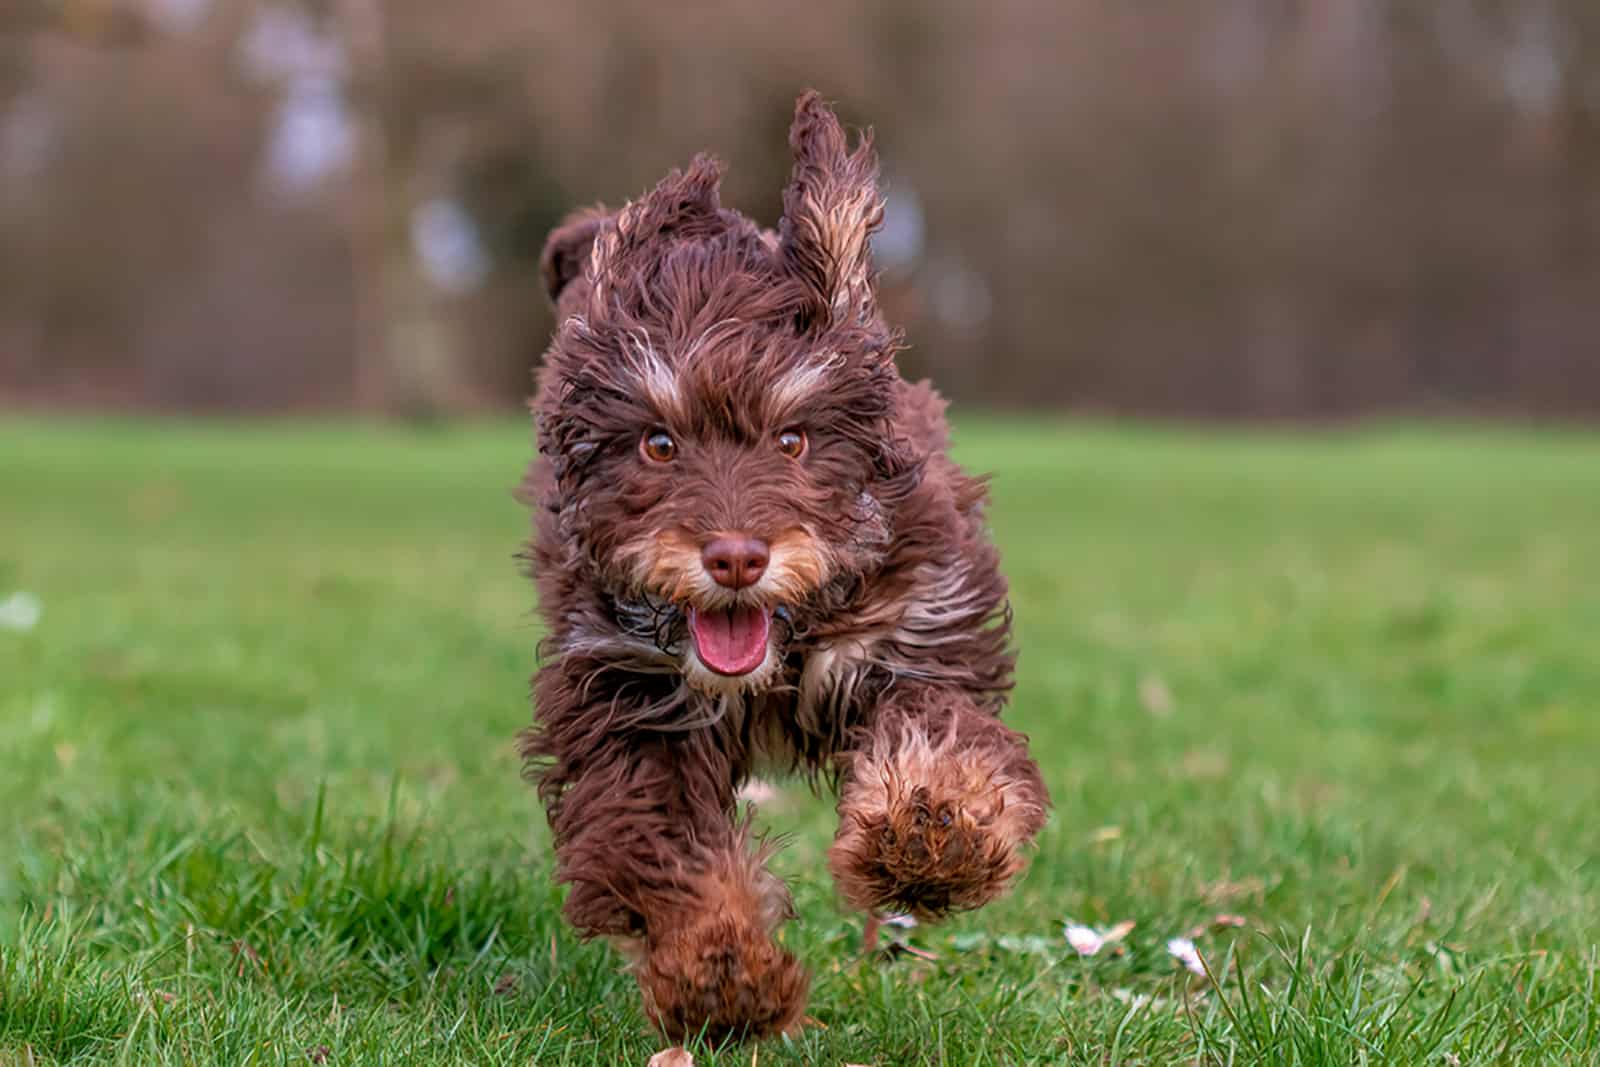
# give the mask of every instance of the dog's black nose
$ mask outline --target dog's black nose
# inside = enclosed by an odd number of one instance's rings
[[[722,586],[737,590],[758,582],[769,563],[770,551],[767,542],[742,534],[718,536],[702,548],[702,564],[706,571]]]

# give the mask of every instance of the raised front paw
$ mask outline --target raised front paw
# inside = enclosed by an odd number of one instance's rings
[[[852,906],[871,912],[899,912],[934,920],[952,912],[979,907],[1001,893],[1025,864],[1019,844],[998,833],[990,820],[976,818],[949,797],[938,798],[927,787],[917,787],[903,801],[877,813],[847,811],[829,855],[829,866],[845,898]]]
[[[958,735],[955,730],[931,739],[913,722],[878,737],[875,744],[857,754],[849,768],[840,801],[840,824],[828,861],[843,896],[854,907],[871,912],[904,912],[926,920],[981,906],[1002,893],[1026,865],[1025,847],[1044,822],[1046,801],[1043,787],[1017,736],[990,719]]]
[[[634,967],[648,1017],[667,1038],[678,1041],[699,1035],[714,1043],[731,1038],[757,1038],[792,1031],[799,1026],[810,978],[798,961],[763,930],[728,915],[708,914],[653,939]]]

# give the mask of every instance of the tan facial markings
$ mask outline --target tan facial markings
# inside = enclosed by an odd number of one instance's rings
[[[800,602],[812,595],[832,577],[834,567],[831,555],[823,544],[808,531],[797,527],[769,540],[770,559],[759,581],[736,592],[718,584],[704,569],[701,544],[687,532],[677,529],[644,535],[618,547],[616,557],[627,568],[631,582],[640,589],[674,603],[708,609],[729,606],[740,598],[774,606]]]

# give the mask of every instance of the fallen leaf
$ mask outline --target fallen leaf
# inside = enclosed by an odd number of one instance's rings
[[[1174,701],[1170,689],[1159,677],[1151,675],[1140,680],[1138,691],[1141,703],[1147,712],[1156,717],[1161,718],[1169,716],[1174,709]]]
[[[320,1045],[306,1050],[306,1054],[311,1063],[320,1065],[327,1063],[331,1053],[331,1049],[325,1045]]]
[[[1235,914],[1221,913],[1214,916],[1209,920],[1198,924],[1186,931],[1182,937],[1192,940],[1205,935],[1214,929],[1243,927],[1248,923],[1244,916]]]
[[[42,618],[42,604],[38,597],[28,592],[18,591],[0,601],[0,628],[21,632],[32,630]]]
[[[694,1057],[680,1046],[660,1051],[653,1055],[647,1063],[647,1067],[694,1067]]]
[[[515,993],[518,987],[518,981],[515,974],[508,972],[503,974],[498,978],[493,987],[493,994],[499,996],[505,996]]]
[[[1267,884],[1259,877],[1252,876],[1239,881],[1222,881],[1203,886],[1202,891],[1208,903],[1215,905],[1228,903],[1241,897],[1253,897],[1259,902],[1264,896]]]
[[[232,945],[232,952],[238,963],[236,970],[236,977],[242,977],[245,971],[247,961],[264,972],[266,968],[259,954],[249,943],[242,940],[235,940]]]
[[[1205,781],[1217,780],[1226,777],[1230,768],[1230,761],[1226,755],[1215,750],[1197,749],[1187,753],[1182,757],[1181,765],[1184,776],[1191,779]]]
[[[903,955],[930,962],[937,961],[939,957],[931,952],[905,942],[893,941],[882,947],[879,951],[881,956],[891,960]]]
[[[1193,941],[1188,938],[1173,938],[1168,941],[1166,946],[1169,954],[1191,972],[1204,977],[1207,973],[1206,967]]]

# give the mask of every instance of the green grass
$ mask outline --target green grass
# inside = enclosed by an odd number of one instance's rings
[[[996,473],[994,523],[1013,583],[1022,664],[1012,718],[1031,733],[1057,805],[1031,873],[1007,901],[910,939],[938,959],[866,964],[821,872],[831,804],[793,785],[762,809],[762,822],[792,837],[776,864],[794,885],[801,918],[783,936],[814,967],[813,1026],[798,1040],[760,1045],[759,1064],[1306,1063],[1596,1062],[1600,1041],[1600,577],[1600,437],[1456,427],[1294,435],[1163,431],[971,420],[958,433],[962,459]],[[45,611],[34,629],[0,636],[0,1063],[312,1063],[439,1063],[642,1064],[656,1047],[606,946],[579,943],[560,922],[542,820],[513,753],[538,633],[513,556],[526,524],[509,493],[530,446],[526,427],[398,428],[10,420],[0,424],[0,590],[36,593]],[[1077,959],[1061,936],[1065,917],[1097,924],[1136,920],[1122,954]],[[1215,980],[1186,977],[1164,942],[1221,912],[1248,920],[1199,937]],[[747,1047],[696,1051],[699,1063],[755,1063]]]

